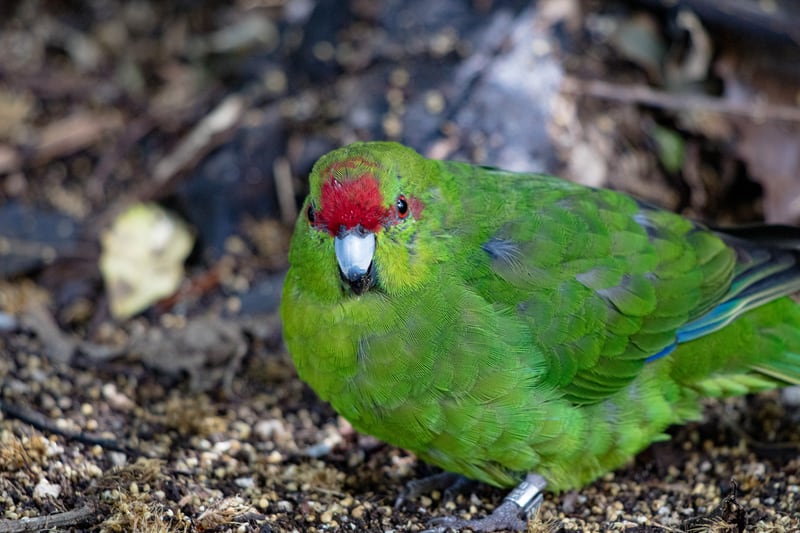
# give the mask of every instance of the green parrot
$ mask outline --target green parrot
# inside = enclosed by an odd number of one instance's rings
[[[666,439],[667,426],[700,418],[700,397],[737,395],[800,383],[800,308],[788,295],[800,289],[797,230],[783,226],[717,231],[614,191],[586,187],[543,174],[515,173],[466,163],[431,160],[397,143],[371,142],[351,144],[321,157],[310,174],[310,191],[294,230],[281,306],[285,341],[301,378],[358,430],[410,451],[446,471],[500,487],[517,487],[491,516],[473,520],[439,519],[438,525],[485,531],[525,528],[525,514],[541,501],[542,491],[576,488],[619,466],[653,442]]]

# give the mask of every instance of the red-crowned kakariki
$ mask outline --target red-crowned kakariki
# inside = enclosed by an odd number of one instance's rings
[[[301,378],[358,430],[408,450],[442,469],[500,487],[517,487],[489,518],[468,521],[443,518],[439,524],[483,530],[524,527],[525,512],[540,501],[543,487],[556,491],[578,487],[619,466],[654,441],[664,440],[667,426],[700,418],[700,397],[737,395],[800,383],[800,307],[787,296],[800,289],[796,231],[786,227],[717,231],[614,191],[585,187],[547,175],[515,173],[465,163],[431,160],[398,143],[356,143],[327,154],[317,162],[310,176],[310,191],[293,235],[281,309],[285,339]]]

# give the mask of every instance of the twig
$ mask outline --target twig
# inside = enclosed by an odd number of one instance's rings
[[[673,94],[639,85],[628,85],[611,83],[599,80],[588,80],[571,77],[565,77],[562,84],[562,90],[569,93],[586,95],[598,98],[629,103],[634,103],[676,111],[695,110],[740,116],[758,122],[769,120],[800,122],[800,107],[772,104],[763,101],[747,102],[735,102],[703,95],[681,94]]]
[[[30,532],[75,526],[87,521],[96,515],[96,508],[91,503],[77,509],[38,517],[17,519],[18,520],[0,520],[0,533],[23,533]]]
[[[295,203],[294,192],[290,164],[286,157],[279,157],[274,161],[273,170],[279,205],[282,219],[285,224],[293,224],[297,217],[297,208]]]
[[[173,150],[156,163],[151,173],[153,179],[146,180],[126,193],[114,199],[113,203],[105,209],[87,226],[90,232],[94,232],[109,225],[112,218],[121,212],[125,206],[144,200],[155,201],[162,199],[169,194],[194,166],[213,150],[225,142],[236,132],[249,103],[247,95],[233,94],[224,99],[198,122]],[[125,143],[138,136],[147,134],[148,128],[156,128],[161,117],[153,116],[154,124],[149,124],[145,119],[140,130],[135,129],[130,130],[131,138],[123,141],[121,148],[126,149]],[[188,114],[186,110],[181,109],[176,115]],[[101,168],[97,172],[106,170]]]
[[[655,521],[651,523],[654,526],[663,529],[664,531],[678,533],[680,533],[684,530],[675,529],[671,527],[667,526],[656,521]]]
[[[3,146],[0,161],[0,173],[10,173],[18,170],[27,164],[41,164],[51,160],[64,157],[88,148],[122,128],[124,121],[119,113],[110,111],[106,112],[78,111],[68,116],[52,121],[38,131],[38,136],[28,148],[24,149],[14,148],[7,145]]]
[[[39,138],[34,148],[33,162],[40,163],[66,156],[94,145],[114,132],[122,128],[125,123],[120,113],[113,111],[104,112],[86,111],[79,111],[49,123],[39,133]]]
[[[155,183],[162,185],[168,182],[177,174],[192,166],[213,149],[229,138],[239,124],[245,112],[247,103],[243,96],[235,94],[226,98],[221,102],[204,118],[193,129],[170,154],[156,164],[153,173],[153,179]]]
[[[0,399],[0,412],[10,418],[18,420],[31,426],[38,430],[48,433],[63,436],[65,439],[93,446],[97,445],[107,450],[120,452],[129,456],[138,457],[144,455],[140,451],[119,444],[116,440],[94,436],[81,432],[74,432],[63,430],[51,421],[46,420],[38,413],[26,410],[17,406],[11,405]]]

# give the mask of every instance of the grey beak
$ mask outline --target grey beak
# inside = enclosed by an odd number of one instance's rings
[[[363,233],[359,232],[350,232],[340,236],[335,237],[334,249],[342,278],[349,283],[354,292],[360,294],[371,286],[373,281],[371,268],[375,250],[375,234],[370,232]]]

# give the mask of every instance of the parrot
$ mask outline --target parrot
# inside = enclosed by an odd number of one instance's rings
[[[701,418],[701,399],[746,394],[800,383],[800,308],[791,295],[800,289],[800,229],[789,226],[742,226],[725,230],[701,224],[618,191],[589,187],[546,174],[514,172],[462,162],[429,159],[400,143],[371,141],[346,145],[319,158],[309,175],[309,188],[292,235],[280,307],[284,339],[299,377],[358,431],[414,453],[421,460],[468,479],[514,490],[489,516],[468,520],[446,517],[433,520],[438,526],[487,531],[524,528],[530,512],[541,503],[544,493],[576,489],[626,463],[651,443],[668,439],[667,427]]]

